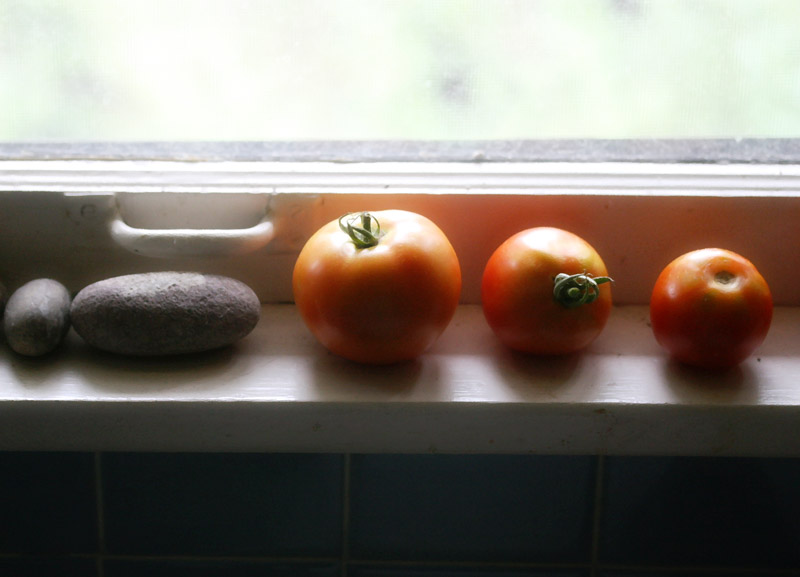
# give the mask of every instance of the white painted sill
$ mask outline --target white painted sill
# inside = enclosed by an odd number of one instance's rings
[[[206,355],[172,359],[129,359],[91,351],[73,332],[58,353],[44,359],[21,358],[4,347],[0,356],[0,449],[363,452],[491,452],[585,454],[660,454],[800,456],[800,281],[794,249],[800,242],[800,170],[793,166],[622,165],[389,165],[112,163],[46,163],[0,162],[0,278],[11,287],[36,276],[54,276],[75,290],[98,278],[146,270],[189,269],[232,275],[254,286],[265,306],[257,329],[234,347]],[[319,225],[347,211],[388,206],[417,210],[439,222],[457,249],[464,271],[463,305],[439,342],[417,362],[390,368],[361,367],[331,356],[312,340],[290,303],[290,268],[303,241]],[[485,259],[503,239],[526,226],[559,225],[589,239],[602,254],[615,281],[615,307],[608,327],[587,352],[560,359],[538,359],[511,354],[496,343],[481,314],[477,286]],[[761,349],[738,369],[719,376],[694,372],[671,364],[659,350],[648,327],[646,302],[656,275],[669,260],[687,250],[712,245],[725,246],[752,258],[771,285],[778,307],[770,334]],[[121,222],[134,230],[171,231],[187,244],[179,255],[143,256],[120,244],[112,229]],[[268,242],[229,254],[196,255],[198,230],[212,230],[212,247],[221,230],[247,230],[271,227]]]

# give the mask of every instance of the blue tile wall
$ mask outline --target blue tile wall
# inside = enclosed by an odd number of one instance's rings
[[[79,558],[64,556],[59,557],[29,556],[17,556],[0,558],[0,574],[4,577],[82,577],[97,575],[97,561],[91,558]]]
[[[599,553],[601,562],[649,565],[800,567],[800,460],[785,459],[679,458],[608,458],[605,462],[606,477]]]
[[[348,573],[349,577],[590,577],[590,569],[534,568],[503,567],[497,566],[468,567],[462,566],[431,566],[403,565],[399,566],[371,565],[360,566],[354,564]]]
[[[349,577],[590,577],[590,569],[534,568],[503,567],[493,566],[474,567],[456,566],[431,566],[403,565],[399,566],[371,565],[360,566],[356,565],[351,567],[348,573]]]
[[[339,555],[342,539],[342,457],[337,455],[202,454],[110,454],[103,457],[103,495],[105,519],[105,545],[109,553],[131,555],[249,555],[283,557],[335,557]]]
[[[96,552],[98,545],[95,488],[94,455],[78,453],[0,453],[0,553],[32,553],[47,554]]]
[[[773,574],[776,577],[800,577],[800,570],[796,571],[773,571],[764,569],[747,571],[738,568],[730,569],[720,569],[715,569],[655,570],[650,571],[639,569],[622,569],[614,571],[601,571],[597,573],[597,577],[768,577]]]
[[[800,459],[764,459],[491,455],[377,455],[137,453],[0,453],[0,576],[126,577],[136,575],[191,577],[225,576],[374,577],[599,577],[800,576]]]
[[[359,559],[528,562],[589,562],[591,557],[591,538],[595,460],[589,457],[523,456],[496,455],[480,456],[436,455],[353,455],[351,474],[350,525],[350,556]]]
[[[339,563],[291,562],[274,562],[257,560],[201,559],[113,559],[105,561],[104,577],[279,577],[340,577],[341,571]]]

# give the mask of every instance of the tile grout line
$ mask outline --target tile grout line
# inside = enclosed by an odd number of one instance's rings
[[[342,500],[342,531],[341,554],[341,577],[347,577],[349,570],[349,548],[350,510],[350,488],[351,466],[351,453],[344,453],[343,457]]]
[[[590,561],[591,565],[590,573],[590,577],[597,577],[599,569],[598,567],[600,536],[601,517],[603,510],[603,494],[605,459],[605,455],[597,455],[597,465],[594,488],[594,501],[592,525],[591,552],[591,557]]]
[[[96,502],[97,540],[98,553],[96,557],[97,577],[104,577],[104,557],[106,552],[105,543],[105,533],[103,495],[102,468],[102,455],[98,450],[94,455],[95,496]]]

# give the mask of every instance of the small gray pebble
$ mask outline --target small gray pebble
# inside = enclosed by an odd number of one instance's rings
[[[258,296],[245,284],[229,277],[182,272],[155,272],[129,275],[111,278],[87,286],[77,294],[73,301],[71,311],[72,324],[78,334],[89,344],[105,351],[134,356],[160,356],[201,352],[229,345],[250,333],[259,320],[261,308]]]
[[[6,304],[3,320],[4,332],[9,346],[17,353],[28,356],[39,356],[49,353],[61,343],[69,328],[70,294],[61,283],[51,279],[37,279],[22,286],[13,293]]]

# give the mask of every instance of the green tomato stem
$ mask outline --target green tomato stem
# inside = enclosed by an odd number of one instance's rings
[[[566,308],[575,308],[593,302],[599,295],[599,285],[614,281],[609,277],[592,277],[592,275],[584,272],[579,274],[568,275],[564,273],[558,274],[554,279],[554,285],[553,294],[556,301]]]
[[[367,212],[349,213],[342,216],[338,221],[340,229],[349,236],[357,249],[369,248],[377,245],[380,239],[383,235],[379,222],[374,216]]]

